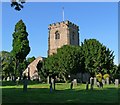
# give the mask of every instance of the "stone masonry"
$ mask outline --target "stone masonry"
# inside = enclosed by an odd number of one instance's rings
[[[23,75],[29,76],[27,75],[29,74],[31,80],[40,79],[39,74],[38,76],[38,72],[37,65],[39,61],[43,62],[44,60],[44,58],[42,57],[37,57],[34,61],[30,63],[23,73]]]
[[[49,29],[48,45],[48,56],[53,54],[56,53],[57,53],[57,48],[59,48],[63,46],[64,45],[79,45],[79,34],[78,30],[79,32],[79,27],[73,23],[69,21],[61,21],[63,22],[59,22],[51,24],[50,24],[48,29]]]

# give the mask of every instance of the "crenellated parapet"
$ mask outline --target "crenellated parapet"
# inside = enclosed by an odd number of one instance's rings
[[[49,24],[48,30],[49,28],[49,30],[52,29],[59,27],[64,27],[73,28],[77,30],[79,30],[79,26],[78,26],[75,24],[67,20],[65,21],[60,22]]]
[[[79,27],[75,24],[67,20],[66,21],[58,22],[50,24],[48,28],[48,35],[49,33],[48,38],[48,55],[53,55],[51,54],[57,53],[57,49],[63,46],[64,45],[73,45],[78,46],[79,44]]]

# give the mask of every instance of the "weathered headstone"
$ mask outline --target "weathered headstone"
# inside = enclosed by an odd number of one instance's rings
[[[5,81],[5,78],[3,78],[3,81]]]
[[[54,84],[54,80],[55,79],[51,78],[51,83]]]
[[[2,81],[2,76],[0,76],[0,81]]]
[[[119,85],[119,79],[115,79],[115,87],[118,87]]]
[[[91,76],[90,81],[91,90],[93,90],[94,80],[93,76],[92,78]]]
[[[106,78],[106,84],[109,85],[109,78]]]
[[[10,77],[7,77],[7,81],[10,81]]]
[[[77,84],[77,79],[74,79],[73,81],[73,85],[76,86]]]
[[[12,77],[10,77],[10,81],[12,81]]]
[[[95,76],[94,79],[94,85],[97,85],[97,80]]]
[[[47,76],[47,84],[49,84],[49,76]]]
[[[98,81],[97,83],[97,87],[100,87],[100,83]]]
[[[16,81],[19,81],[20,77],[17,77]]]
[[[103,86],[105,84],[105,80],[103,78],[102,80]]]
[[[41,81],[40,75],[39,77],[39,81]]]

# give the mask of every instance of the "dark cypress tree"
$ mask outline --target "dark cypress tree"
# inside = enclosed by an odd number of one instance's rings
[[[27,39],[28,33],[26,31],[26,27],[22,20],[20,20],[15,26],[15,32],[13,34],[13,42],[12,46],[13,46],[12,54],[15,59],[16,65],[15,70],[16,68],[15,72],[16,71],[14,75],[16,76],[17,71],[18,73],[18,74],[21,78],[22,72],[22,70],[18,70],[19,63],[21,63],[25,60],[27,55],[28,55],[30,51],[29,42],[28,37]]]

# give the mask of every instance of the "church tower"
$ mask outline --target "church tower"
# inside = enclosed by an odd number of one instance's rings
[[[61,21],[63,22],[59,22],[51,24],[50,23],[48,30],[49,30],[48,45],[48,56],[53,54],[56,53],[57,53],[57,48],[59,48],[63,46],[64,45],[77,45],[78,47],[79,43],[79,34],[78,30],[79,32],[79,27],[73,23],[69,21]]]

